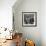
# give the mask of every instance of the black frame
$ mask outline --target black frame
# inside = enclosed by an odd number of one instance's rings
[[[25,27],[36,27],[37,25],[37,12],[22,12],[22,26]],[[35,24],[33,25],[29,24],[31,25],[26,24],[25,26],[24,23],[24,14],[34,14],[35,18]]]

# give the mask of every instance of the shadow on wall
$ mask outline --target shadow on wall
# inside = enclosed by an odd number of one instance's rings
[[[16,2],[12,7],[13,10],[15,10],[21,5],[21,2],[22,4],[24,0],[17,0]],[[13,11],[13,12],[14,12],[15,11]]]

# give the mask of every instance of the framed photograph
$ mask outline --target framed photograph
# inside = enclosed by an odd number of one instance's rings
[[[22,12],[22,26],[27,27],[36,27],[37,25],[37,12]]]

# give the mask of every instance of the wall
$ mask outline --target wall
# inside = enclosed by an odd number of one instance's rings
[[[41,17],[41,12],[40,14],[41,10],[41,0],[21,0],[23,1],[19,0],[21,1],[18,0],[17,4],[16,2],[15,5],[13,7],[13,11],[15,22],[14,21],[15,26],[15,30],[18,30],[18,32],[22,32],[23,34],[24,39],[27,39],[25,38],[29,39],[34,40],[36,45],[37,46],[41,46],[41,29],[40,31],[41,25],[41,19],[40,21]],[[22,27],[22,12],[37,12],[37,27]],[[19,2],[19,3],[18,4],[18,2]]]
[[[42,46],[46,46],[46,0],[42,0],[41,3],[41,34]]]
[[[13,4],[17,1],[15,0],[0,0],[0,27],[6,27],[10,29],[12,29],[12,8]]]

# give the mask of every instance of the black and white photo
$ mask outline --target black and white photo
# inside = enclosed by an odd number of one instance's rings
[[[35,26],[37,25],[37,12],[22,12],[22,26],[32,26],[30,27]]]

